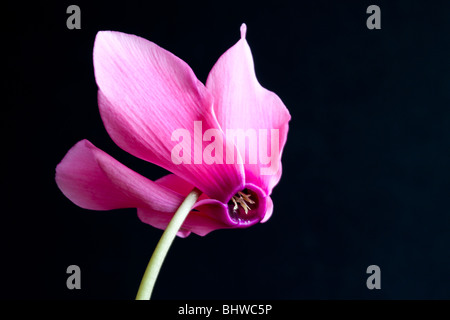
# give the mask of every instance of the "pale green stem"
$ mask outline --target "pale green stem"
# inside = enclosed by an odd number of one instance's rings
[[[175,213],[159,241],[155,249],[143,276],[136,298],[136,300],[149,300],[151,296],[153,288],[162,265],[169,249],[173,241],[187,216],[198,199],[201,193],[201,191],[196,188],[194,188],[185,199]]]

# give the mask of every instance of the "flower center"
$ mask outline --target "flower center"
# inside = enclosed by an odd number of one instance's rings
[[[253,204],[255,203],[254,201],[250,199],[251,195],[252,194],[246,194],[240,191],[236,195],[232,197],[232,201],[234,204],[233,210],[235,211],[239,208],[239,204],[244,210],[246,215],[247,213],[248,215],[248,211],[251,210],[249,204]]]
[[[228,203],[228,207],[229,213],[231,218],[237,221],[248,221],[252,219],[256,214],[256,210],[258,207],[258,198],[256,194],[252,191],[247,188],[243,190],[236,193],[231,199]]]

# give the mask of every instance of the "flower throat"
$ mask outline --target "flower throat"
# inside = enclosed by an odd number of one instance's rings
[[[246,189],[238,192],[232,197],[228,203],[228,207],[229,213],[232,219],[242,222],[245,221],[249,221],[256,215],[256,209],[259,207],[257,195],[253,192],[246,188]]]

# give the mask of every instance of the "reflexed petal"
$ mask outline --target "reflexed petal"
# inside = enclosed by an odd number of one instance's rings
[[[203,236],[214,230],[230,228],[246,228],[259,222],[266,214],[266,204],[260,207],[258,211],[253,215],[251,220],[243,221],[245,220],[237,221],[230,216],[229,210],[229,206],[214,199],[209,199],[204,193],[195,205],[183,224],[181,231],[178,235],[184,237],[188,235],[190,231]],[[169,174],[160,179],[155,181],[155,183],[180,193],[184,199],[194,187],[194,186],[175,175]],[[170,220],[171,216],[167,215],[161,215],[156,213],[150,209],[138,209],[138,216],[144,222],[161,229],[165,229]],[[261,195],[261,201],[265,201],[265,197],[262,192],[258,190],[257,186],[249,185],[257,194]]]
[[[67,198],[82,208],[94,210],[108,210],[120,208],[150,207],[155,211],[166,214],[175,211],[183,199],[179,194],[164,187],[140,175],[122,164],[95,146],[87,140],[82,140],[73,146],[56,168],[56,174],[55,179],[58,186]]]
[[[218,129],[218,123],[212,111],[213,99],[202,83],[198,81],[193,72],[185,62],[153,43],[137,36],[116,32],[98,32],[94,47],[94,64],[96,80],[99,88],[98,100],[101,115],[106,128],[111,137],[121,148],[138,157],[161,166],[185,179],[213,198],[223,201],[228,201],[235,191],[243,186],[243,166],[236,164],[217,164],[207,165],[202,160],[202,154],[195,153],[194,140],[202,138],[204,132],[209,129]],[[172,160],[171,154],[174,147],[182,141],[177,139],[172,142],[172,134],[179,129],[186,129],[191,139],[191,164],[175,164]],[[199,132],[194,130],[194,121],[201,121],[202,127]],[[200,164],[194,163],[195,156],[200,160]],[[208,142],[204,142],[201,151]]]
[[[272,189],[279,181],[281,174],[281,154],[286,141],[288,130],[288,123],[290,119],[290,115],[284,104],[276,94],[263,88],[258,82],[255,74],[252,54],[245,38],[246,28],[244,24],[241,28],[241,39],[232,47],[221,56],[209,74],[206,85],[214,97],[214,110],[219,123],[224,133],[228,129],[241,129],[245,132],[249,129],[255,133],[258,138],[257,157],[256,164],[250,164],[251,143],[247,143],[243,148],[238,146],[241,156],[245,156],[245,175],[246,181],[262,187],[269,196]],[[270,154],[271,129],[278,130],[278,143],[279,147],[272,155],[273,157],[269,163],[263,163],[259,154],[261,150],[260,143],[265,143],[268,152],[266,154]],[[269,170],[270,174],[262,174],[261,168],[269,167],[271,162],[273,167]],[[267,142],[259,138],[260,132]],[[268,130],[264,136],[262,129]]]
[[[165,230],[167,226],[171,220],[174,214],[176,209],[172,213],[168,214],[164,214],[147,207],[137,208],[137,215],[141,221],[154,227],[163,230]],[[191,231],[187,230],[182,226],[177,233],[178,236],[184,238],[190,235]]]
[[[159,179],[154,182],[158,184],[158,185],[162,186],[180,194],[184,199],[193,189],[194,187],[195,186],[185,180],[174,174],[168,174]],[[211,199],[204,193],[202,193],[199,198],[199,200],[207,199]]]
[[[197,234],[203,236],[214,230],[227,228],[236,227],[236,223],[231,222],[227,220],[223,221],[220,219],[226,217],[226,208],[221,202],[212,199],[200,200],[194,207],[194,210],[190,212],[177,235],[181,237],[186,237],[192,232]],[[165,230],[173,214],[169,215],[162,215],[149,208],[138,208],[138,216],[142,222],[149,224],[157,228]]]

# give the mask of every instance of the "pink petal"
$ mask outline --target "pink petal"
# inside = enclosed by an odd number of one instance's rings
[[[214,97],[214,110],[223,131],[227,133],[226,129],[242,129],[244,132],[249,129],[255,133],[258,140],[256,163],[250,164],[249,152],[253,152],[249,146],[243,147],[238,146],[241,156],[245,156],[245,172],[246,182],[260,186],[269,196],[272,189],[279,181],[281,174],[281,154],[286,141],[288,130],[288,123],[290,119],[290,115],[284,104],[276,94],[263,88],[258,82],[255,74],[252,54],[245,38],[246,28],[245,23],[241,28],[241,39],[232,47],[221,56],[209,74],[206,85]],[[267,130],[265,136],[270,144],[270,139],[271,129],[278,130],[278,139],[279,148],[273,153],[273,157],[268,164],[263,163],[259,154],[261,150],[259,144],[264,139],[259,139],[259,134],[265,133],[261,129]],[[263,174],[263,170],[271,164],[274,166]],[[269,155],[271,145],[266,147]]]
[[[228,228],[236,227],[237,223],[230,218],[228,212],[228,207],[220,201],[214,199],[210,199],[206,194],[202,194],[183,224],[183,230],[189,230],[199,235],[203,236],[214,230]],[[163,186],[180,194],[184,198],[191,192],[194,186],[181,178],[173,174],[169,174],[155,181],[159,185]],[[147,210],[146,215],[150,214]]]
[[[162,214],[159,212],[147,207],[137,208],[137,215],[141,221],[154,227],[163,230],[165,230],[167,226],[171,220],[175,212],[175,210],[170,214]],[[191,231],[181,227],[177,234],[180,237],[184,238],[190,235]]]
[[[102,118],[106,128],[111,137],[121,148],[138,157],[161,166],[183,178],[213,198],[223,201],[228,201],[234,193],[243,187],[243,166],[238,164],[206,164],[200,154],[192,147],[191,164],[184,163],[176,164],[172,161],[171,152],[180,141],[172,141],[172,134],[178,129],[186,129],[191,138],[191,146],[194,140],[202,137],[206,130],[220,128],[212,111],[213,99],[202,83],[198,81],[193,72],[185,62],[153,43],[137,36],[116,32],[104,31],[97,34],[94,49],[94,64],[96,80],[99,88],[98,101]],[[201,121],[202,127],[200,132],[194,132],[194,121]],[[200,163],[194,163],[194,157],[199,157]]]
[[[128,168],[95,146],[87,140],[82,140],[72,147],[56,168],[56,182],[61,191],[73,202],[80,207],[93,210],[108,210],[120,208],[148,207],[160,214],[173,213],[178,207],[183,199],[181,195],[162,186],[142,176]]]
[[[226,207],[217,200],[209,199],[207,200],[202,200],[194,207],[195,211],[190,212],[178,234],[181,237],[186,237],[192,232],[197,234],[203,236],[214,230],[233,227],[235,224],[223,222],[219,219],[225,215]],[[173,215],[163,215],[159,214],[150,208],[138,208],[138,216],[142,222],[149,224],[157,228],[165,230],[170,220]]]
[[[266,211],[265,215],[261,221],[261,223],[264,223],[269,220],[272,215],[273,211],[273,201],[272,201],[270,196],[268,196],[267,198],[266,196],[267,203],[266,201],[267,208],[266,206]]]
[[[271,202],[270,198],[265,196],[260,190],[259,192],[262,203],[257,213],[256,211],[249,221],[237,221],[230,216],[228,205],[214,199],[209,198],[203,194],[195,205],[183,224],[182,229],[178,235],[183,237],[188,235],[190,231],[203,236],[214,230],[232,228],[245,228],[260,222],[263,218],[267,220],[267,199]],[[194,187],[176,175],[170,174],[154,182],[176,192],[185,197]],[[165,229],[170,220],[169,215],[162,216],[157,214],[151,209],[138,209],[138,216],[144,222],[152,225],[161,229]],[[256,186],[249,186],[258,192]]]
[[[194,185],[174,174],[168,174],[159,179],[154,182],[159,185],[169,189],[179,194],[184,198],[193,190],[194,186]],[[204,193],[202,193],[199,198],[199,200],[207,199],[211,199]]]

